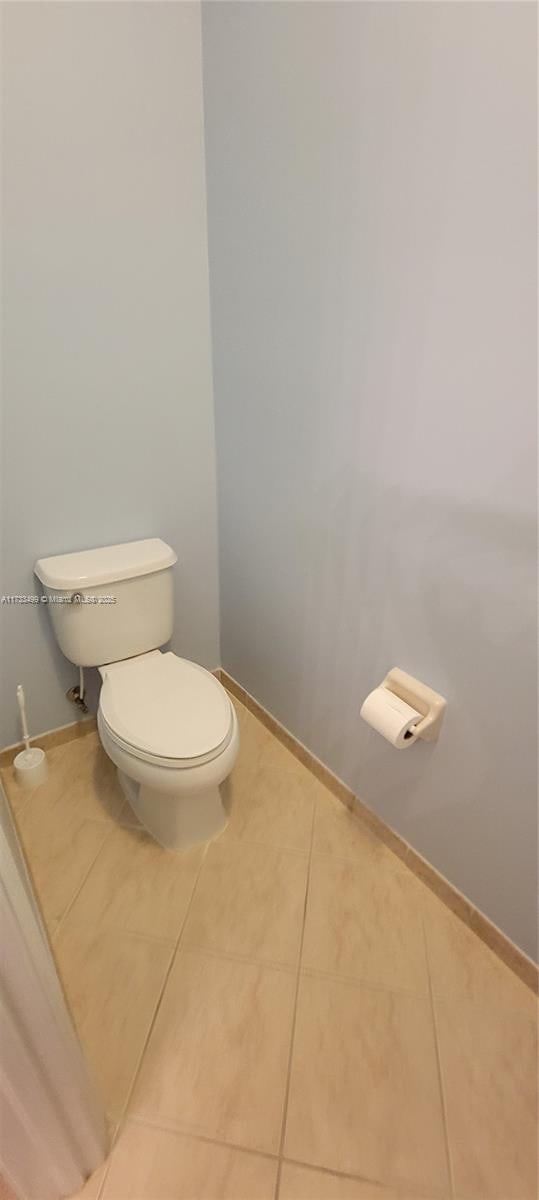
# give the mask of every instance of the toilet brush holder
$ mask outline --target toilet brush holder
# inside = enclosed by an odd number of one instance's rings
[[[31,747],[26,714],[25,699],[23,687],[19,684],[16,690],[17,699],[20,715],[24,744],[25,748],[16,755],[13,764],[16,781],[21,787],[30,789],[37,787],[47,779],[48,771],[45,752],[37,747]]]
[[[46,756],[44,751],[37,747],[30,747],[19,752],[15,758],[13,764],[16,781],[21,787],[29,789],[34,788],[45,782],[48,776],[48,769]]]

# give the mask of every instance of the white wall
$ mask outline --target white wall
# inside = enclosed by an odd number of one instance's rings
[[[205,106],[220,512],[223,666],[531,954],[536,948],[535,635],[535,9],[527,4],[410,3],[205,4],[203,8]],[[358,720],[362,699],[393,664],[412,672],[448,697],[447,721],[438,745],[397,753]]]
[[[4,450],[3,477],[3,592],[34,592],[33,563],[38,556],[153,535],[169,540],[179,553],[175,649],[213,668],[219,661],[214,435],[212,400],[201,79],[200,13],[198,4],[16,3],[3,5],[3,370]],[[34,732],[73,720],[76,714],[63,695],[77,677],[52,640],[46,611],[20,607],[1,611],[4,651],[1,745],[20,736],[15,717],[15,684],[24,682]]]

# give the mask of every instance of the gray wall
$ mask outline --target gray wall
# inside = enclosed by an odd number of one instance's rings
[[[536,826],[534,686],[535,332],[535,12],[528,4],[224,4],[204,5],[203,36],[211,282],[219,478],[223,664],[237,679],[528,952],[535,953]],[[358,720],[361,701],[393,664],[413,673],[448,697],[447,720],[438,745],[398,753]]]
[[[3,407],[4,411],[3,524],[3,592],[34,592],[33,562],[39,556],[153,535],[168,539],[178,552],[175,649],[212,668],[219,663],[214,431],[212,406],[199,6],[194,4],[25,3],[3,5]],[[4,646],[1,745],[18,739],[14,686],[21,680],[26,687],[31,725],[36,732],[71,721],[76,714],[63,692],[77,677],[52,640],[46,612],[28,607],[1,611]]]

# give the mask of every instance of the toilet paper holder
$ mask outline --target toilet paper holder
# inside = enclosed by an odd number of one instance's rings
[[[416,679],[399,668],[392,668],[386,676],[381,685],[422,714],[423,720],[415,726],[414,734],[415,738],[421,738],[426,741],[435,741],[438,737],[447,703],[445,698],[420,681]]]

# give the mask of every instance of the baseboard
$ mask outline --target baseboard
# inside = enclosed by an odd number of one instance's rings
[[[84,736],[94,731],[97,726],[95,717],[91,716],[57,728],[53,730],[31,737],[32,745],[44,750],[52,748]],[[24,743],[20,742],[4,748],[0,752],[0,769],[10,766],[16,754],[24,748]]]
[[[529,987],[536,993],[538,989],[538,966],[465,896],[425,859],[403,838],[376,814],[341,780],[282,725],[249,693],[222,668],[214,672],[230,693],[235,697],[321,782],[366,826],[405,863],[414,874],[460,919]]]

